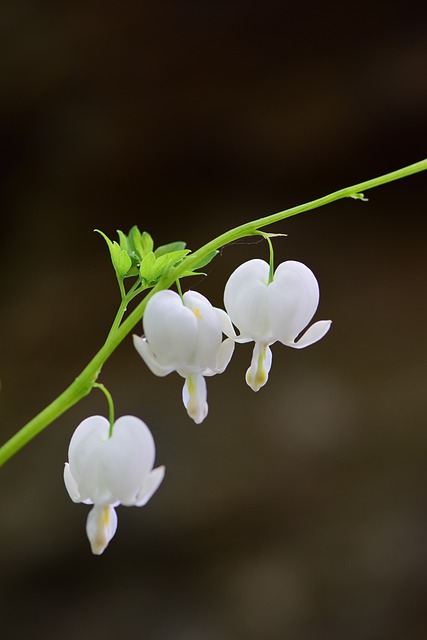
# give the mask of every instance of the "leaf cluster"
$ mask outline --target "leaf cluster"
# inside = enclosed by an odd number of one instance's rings
[[[187,243],[181,241],[177,241],[162,245],[154,249],[154,240],[148,232],[141,232],[135,224],[126,235],[123,231],[117,230],[119,242],[110,240],[101,230],[95,230],[103,236],[107,243],[115,272],[119,282],[123,282],[123,278],[136,277],[141,281],[141,285],[145,288],[154,286],[169,269],[179,264],[191,251],[185,248]],[[196,270],[208,264],[219,251],[213,251],[199,261],[193,269],[184,272],[180,277],[185,277],[199,274]]]

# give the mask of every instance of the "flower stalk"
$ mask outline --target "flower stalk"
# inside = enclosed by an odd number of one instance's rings
[[[129,315],[124,319],[128,304],[136,295],[142,291],[142,287],[133,286],[126,294],[123,285],[120,289],[122,297],[121,305],[104,344],[76,379],[71,383],[69,387],[23,427],[0,448],[0,467],[43,430],[89,393],[97,383],[97,379],[104,364],[119,345],[142,319],[147,303],[154,293],[170,287],[181,277],[192,270],[197,269],[201,262],[223,246],[242,238],[258,234],[260,229],[290,217],[324,206],[340,199],[349,198],[364,200],[364,192],[377,187],[412,175],[427,169],[427,159],[418,162],[378,177],[358,183],[311,201],[238,226],[220,235],[207,243],[193,253],[187,255],[174,266],[166,270],[155,285]]]

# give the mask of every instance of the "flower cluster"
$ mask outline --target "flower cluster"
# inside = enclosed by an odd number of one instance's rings
[[[169,290],[158,291],[148,300],[143,321],[144,336],[133,335],[134,346],[150,370],[157,376],[165,376],[175,371],[185,379],[182,394],[183,402],[189,416],[198,424],[206,418],[208,409],[205,377],[222,373],[230,362],[236,343],[254,342],[252,360],[246,374],[246,382],[255,392],[266,384],[272,364],[271,345],[277,342],[296,349],[304,348],[320,340],[330,328],[331,321],[319,321],[307,328],[318,307],[319,291],[317,280],[309,268],[300,262],[288,261],[281,263],[274,273],[267,262],[255,258],[239,266],[229,278],[224,291],[224,310],[213,307],[206,297],[194,291],[188,291],[182,295]],[[151,433],[143,421],[133,416],[122,416],[113,425],[100,415],[85,419],[77,428],[69,445],[69,460],[64,469],[65,484],[72,501],[93,505],[87,519],[86,531],[94,554],[102,554],[115,533],[117,526],[116,507],[121,504],[125,506],[144,506],[158,488],[164,477],[164,466],[154,469],[155,447]]]
[[[176,370],[184,378],[183,401],[189,415],[196,423],[202,422],[208,411],[205,377],[224,372],[230,360],[234,349],[234,343],[255,342],[251,364],[246,375],[246,381],[254,391],[258,391],[267,381],[272,361],[270,345],[278,341],[287,346],[300,349],[319,341],[330,329],[331,321],[317,321],[299,337],[311,320],[319,304],[319,289],[317,281],[311,270],[301,262],[287,261],[279,265],[270,282],[270,265],[263,260],[255,259],[244,263],[233,272],[226,285],[224,293],[224,303],[226,311],[213,307],[205,297],[193,291],[186,292],[182,297],[170,290],[158,292],[148,301],[143,322],[144,336],[133,336],[136,349],[153,373],[162,377]],[[236,334],[233,324],[238,328],[240,335]],[[227,338],[222,340],[223,333]]]

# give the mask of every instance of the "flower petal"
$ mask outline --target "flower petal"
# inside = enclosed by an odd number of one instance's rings
[[[266,384],[271,367],[272,361],[272,355],[271,350],[267,344],[256,342],[253,351],[251,364],[246,374],[246,383],[256,392],[263,386]]]
[[[239,329],[243,337],[248,337],[256,341],[270,342],[273,338],[269,323],[267,298],[268,300],[268,288],[269,266],[267,262],[257,259],[243,263],[231,274],[224,291],[224,302],[226,310],[231,320]]]
[[[186,368],[188,373],[199,372],[206,368],[214,369],[217,357],[217,353],[220,347],[222,339],[222,332],[221,323],[216,311],[207,298],[197,292],[191,291],[187,291],[183,297],[184,304],[194,315],[197,321],[195,337],[195,345],[193,353],[188,354],[187,360],[185,368],[181,367],[181,370]]]
[[[186,363],[189,355],[193,353],[195,347],[197,331],[197,319],[194,313],[184,305],[180,296],[175,292],[168,290],[158,292],[148,301],[143,320],[144,331],[152,353],[160,366],[174,370]]]
[[[167,375],[173,371],[175,367],[167,366],[159,364],[148,343],[146,337],[141,337],[137,335],[133,335],[133,342],[135,347],[137,351],[151,371],[153,373],[158,376],[163,377]]]
[[[77,486],[82,502],[113,503],[102,468],[100,466],[100,453],[102,446],[109,440],[109,422],[104,416],[91,416],[80,423],[72,436],[69,447],[69,469]]]
[[[78,488],[78,486],[71,472],[70,468],[69,463],[65,463],[64,470],[64,481],[65,485],[70,497],[74,501],[72,502],[78,503],[82,502],[82,500]]]
[[[204,378],[200,373],[195,375],[191,375],[186,378],[182,394],[183,402],[189,416],[193,419],[196,424],[200,424],[205,418],[208,412],[207,395],[206,383]]]
[[[105,443],[100,452],[100,468],[102,475],[105,480],[111,495],[111,502],[128,504],[132,503],[137,492],[142,485],[153,467],[155,456],[155,444],[152,434],[144,422],[136,416],[121,416],[114,424],[112,437]]]
[[[331,320],[325,321],[319,321],[313,324],[301,337],[297,342],[284,342],[283,344],[297,349],[301,349],[311,345],[319,340],[324,337],[329,330],[331,325]]]
[[[143,485],[138,493],[135,498],[133,505],[139,507],[145,505],[156,491],[160,485],[163,480],[165,473],[165,466],[160,466],[149,473],[146,478]]]
[[[305,328],[312,318],[317,308],[319,300],[319,289],[317,281],[311,270],[304,264],[294,261],[287,261],[279,265],[274,275],[274,280],[269,286],[269,294],[268,299],[270,323],[275,338],[286,344],[293,342],[299,333]]]
[[[109,506],[99,506],[95,505],[91,510],[88,515],[86,526],[86,530],[93,554],[98,555],[102,554],[115,534],[117,527],[117,515],[113,507]]]
[[[214,369],[206,369],[202,372],[204,376],[211,376],[217,374],[223,373],[230,361],[233,354],[235,345],[235,341],[231,338],[226,338],[222,343],[217,353],[216,361]]]
[[[226,312],[222,309],[215,307],[213,307],[219,321],[222,332],[228,337],[236,338],[236,334],[230,318]]]

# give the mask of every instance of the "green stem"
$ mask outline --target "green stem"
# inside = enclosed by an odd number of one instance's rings
[[[143,291],[143,287],[140,286],[140,282],[136,281],[129,290],[128,293],[122,296],[122,300],[113,322],[106,340],[107,343],[111,337],[118,329],[127,310],[127,307],[133,298]]]
[[[269,277],[268,284],[272,284],[274,277],[274,252],[272,243],[270,237],[267,235],[265,235],[265,239],[267,240],[269,247]]]
[[[257,230],[285,219],[326,205],[338,200],[346,198],[354,198],[359,199],[362,193],[378,186],[427,170],[427,159],[423,160],[387,174],[344,188],[322,197],[271,215],[263,217],[237,227],[221,235],[204,245],[197,251],[189,255],[175,270],[175,277],[179,277],[181,272],[189,270],[212,251],[244,237],[256,234]]]
[[[98,383],[94,383],[93,387],[98,388],[103,392],[107,400],[108,405],[109,409],[109,420],[110,424],[109,433],[109,437],[111,438],[113,431],[114,424],[115,418],[114,405],[113,400],[111,395],[107,389],[103,384]]]
[[[191,270],[213,251],[239,239],[256,234],[259,229],[296,215],[348,197],[361,199],[363,192],[384,184],[427,170],[427,159],[421,161],[379,177],[356,184],[309,202],[250,222],[236,227],[222,234],[183,259],[177,266],[166,272],[158,283],[127,317],[122,323],[128,302],[136,295],[136,288],[131,290],[124,296],[111,329],[103,346],[71,385],[50,404],[5,443],[0,449],[0,467],[39,433],[91,391],[96,382],[102,366],[118,346],[142,318],[148,301],[157,291],[168,288],[186,272]]]
[[[182,301],[183,299],[183,295],[181,285],[179,279],[177,279],[175,285],[176,283],[177,291]]]

